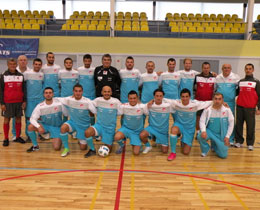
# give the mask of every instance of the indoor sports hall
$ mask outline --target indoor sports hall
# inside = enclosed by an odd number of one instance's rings
[[[38,140],[41,150],[30,153],[25,152],[33,144],[29,143],[22,144],[11,141],[8,147],[1,146],[4,139],[3,116],[0,120],[0,210],[69,209],[112,210],[197,210],[206,209],[221,210],[260,209],[260,116],[256,115],[256,121],[254,151],[249,151],[245,141],[241,148],[229,147],[227,158],[221,159],[211,150],[206,157],[202,157],[199,142],[195,138],[189,155],[181,154],[181,141],[177,141],[176,158],[172,161],[167,161],[168,154],[162,154],[160,145],[153,143],[151,151],[147,154],[134,155],[128,138],[121,154],[114,153],[119,146],[114,142],[112,151],[108,157],[95,156],[84,158],[85,151],[80,150],[77,140],[69,137],[70,154],[66,157],[61,157],[61,152],[52,149],[52,139]],[[154,61],[156,73],[167,71],[167,60],[174,57],[176,61],[175,71],[183,69],[183,59],[192,58],[192,69],[201,72],[201,64],[206,61],[211,64],[211,71],[220,74],[222,65],[227,63],[232,65],[232,71],[241,77],[245,77],[244,66],[249,63],[254,64],[254,77],[260,80],[260,0],[239,0],[217,1],[212,0],[188,1],[144,1],[102,0],[98,1],[68,0],[13,0],[8,1],[0,0],[0,72],[3,73],[7,68],[6,62],[8,54],[1,44],[2,39],[39,39],[37,55],[46,64],[46,52],[55,53],[55,62],[63,67],[63,60],[67,57],[72,58],[75,70],[82,65],[82,58],[87,53],[92,55],[92,66],[100,66],[102,55],[108,53],[112,55],[112,65],[119,70],[125,67],[126,56],[134,56],[135,66],[142,73],[146,72],[145,65],[147,61]],[[101,141],[93,140],[96,150],[102,145]],[[26,137],[24,121],[22,117],[22,137]],[[28,57],[28,65],[31,69],[33,58]],[[121,128],[119,115],[117,121],[117,129]],[[170,130],[174,118],[170,117]],[[244,138],[246,135],[246,126],[244,126]],[[145,127],[149,124],[146,118]]]

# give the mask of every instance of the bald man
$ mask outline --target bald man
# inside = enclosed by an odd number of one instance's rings
[[[102,97],[99,97],[92,101],[97,110],[97,121],[94,125],[90,127],[85,131],[85,135],[87,143],[90,148],[88,152],[85,155],[86,158],[92,156],[96,154],[96,152],[95,148],[93,144],[93,137],[96,136],[100,136],[102,137],[102,141],[110,150],[111,151],[113,143],[114,138],[117,119],[117,115],[121,115],[121,111],[120,108],[121,102],[116,98],[111,97],[112,95],[112,91],[111,87],[107,86],[104,86],[101,91]]]
[[[232,72],[232,68],[231,64],[223,64],[222,67],[222,73],[216,77],[216,92],[218,92],[222,94],[224,98],[224,102],[226,102],[229,106],[234,116],[235,114],[235,101],[236,93],[238,86],[238,82],[240,79],[238,75]],[[230,145],[233,146],[234,144],[234,132],[232,132],[232,134],[230,137]]]

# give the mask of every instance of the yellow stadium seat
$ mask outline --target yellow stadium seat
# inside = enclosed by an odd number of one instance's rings
[[[81,15],[79,15],[78,14],[77,19],[82,20],[83,20],[85,16]]]
[[[204,27],[200,26],[198,27],[197,28],[197,32],[203,33],[204,31]]]
[[[84,19],[88,20],[92,20],[92,16],[90,15],[88,15],[84,17],[86,18]]]
[[[4,9],[3,14],[10,14],[9,10],[5,10]]]
[[[142,17],[141,15],[140,20],[141,21],[147,21],[147,17]]]
[[[39,19],[43,17],[40,15],[35,15],[34,17],[35,19]]]
[[[74,24],[80,25],[82,23],[81,20],[74,20]]]
[[[34,24],[32,24],[32,30],[40,30],[40,25],[36,23]]]
[[[121,11],[120,10],[117,14],[117,16],[121,15],[119,16],[124,16],[124,13]]]
[[[209,15],[205,13],[205,15],[204,13],[202,17],[206,19],[207,18],[209,18]]]
[[[12,19],[8,19],[10,18],[6,19],[5,20],[6,25],[8,23],[12,23],[13,22]]]
[[[90,21],[88,20],[84,20],[83,19],[82,24],[90,25]]]
[[[87,15],[86,11],[81,11],[80,14],[81,15],[85,17]]]
[[[25,15],[29,16],[27,15],[32,15],[32,12],[30,10],[26,10],[25,13]]]
[[[27,30],[31,30],[31,24],[30,23],[26,23],[23,25],[23,29]]]
[[[239,28],[239,33],[245,33],[245,27],[241,27],[243,28]]]
[[[123,15],[119,15],[115,18],[118,20],[123,20],[124,18],[124,16]]]
[[[92,20],[91,23],[91,25],[98,25],[98,20]]]
[[[241,28],[245,28],[246,27],[246,23],[241,23]]]
[[[179,32],[179,28],[176,24],[176,26],[172,26],[171,28],[171,32]]]
[[[230,28],[228,27],[224,27],[223,29],[223,33],[230,33]]]
[[[19,16],[22,20],[22,18],[25,19],[27,18],[25,14],[20,14]]]
[[[13,14],[11,15],[16,14],[17,14],[17,11],[15,10],[11,10],[10,14]]]
[[[70,19],[73,20],[77,18],[78,17],[74,15],[70,15]]]
[[[88,30],[88,25],[86,24],[81,24],[79,30]]]
[[[47,14],[47,15],[51,16],[54,16],[54,12],[52,11],[48,11]]]
[[[29,20],[27,19],[21,19],[21,22],[24,24],[29,23]]]
[[[210,18],[216,18],[216,14],[210,14]]]
[[[185,24],[185,23],[181,21],[182,22],[177,22],[179,27],[183,27]]]
[[[243,22],[243,19],[239,18],[238,19],[237,17],[236,22]]]
[[[166,19],[171,18],[173,17],[171,13],[167,13],[166,15]]]
[[[63,24],[61,30],[70,30],[70,25],[68,24]]]
[[[105,30],[110,30],[110,25],[106,25]]]
[[[30,19],[34,19],[34,15],[30,14],[26,16],[28,17],[26,18]]]
[[[131,25],[124,25],[123,28],[124,31],[131,31]]]
[[[233,27],[233,23],[227,23],[226,22],[225,27],[232,28]]]
[[[123,30],[123,26],[121,25],[116,25],[115,28],[116,31],[122,31]]]
[[[40,16],[41,14],[42,16],[47,14],[45,10],[41,10],[40,12]]]
[[[108,11],[104,11],[103,14],[103,16],[105,16],[109,17],[109,12]]]
[[[31,24],[36,24],[37,22],[37,20],[35,19],[30,19],[29,22]]]
[[[105,20],[100,20],[99,23],[99,25],[106,25],[107,23],[107,21]]]
[[[139,17],[134,17],[133,16],[132,21],[139,21]]]
[[[185,13],[181,13],[181,18],[185,18],[186,17],[187,19],[187,14]]]
[[[44,25],[45,24],[45,20],[41,19],[38,19],[37,23],[41,25]]]
[[[169,21],[169,26],[172,27],[173,26],[177,26],[177,23],[173,21],[171,21],[170,23]]]
[[[131,18],[131,12],[125,12],[125,16],[130,16]]]
[[[188,32],[188,28],[185,26],[181,26],[180,28],[179,26],[179,31],[182,32]]]
[[[149,27],[146,25],[141,25],[141,31],[149,31]]]
[[[109,16],[101,16],[101,20],[108,20],[109,18]]]
[[[100,17],[101,16],[101,12],[100,11],[96,11],[95,16],[99,16]]]
[[[237,19],[238,17],[238,15],[237,14],[233,14],[231,18],[233,19]]]
[[[260,20],[260,13],[257,17],[257,20]]]
[[[73,20],[69,20],[71,19],[67,20],[66,19],[66,24],[68,24],[72,25],[73,24]]]
[[[214,33],[222,33],[222,28],[220,27],[214,27]]]
[[[89,11],[88,14],[88,15],[93,16],[94,16],[94,12],[93,11]]]
[[[141,21],[140,24],[141,26],[144,25],[148,26],[148,22],[146,21]]]
[[[146,17],[147,19],[147,16],[145,12],[141,12],[140,15],[140,17]]]
[[[75,11],[74,10],[73,15],[78,16],[79,16],[79,11]]]
[[[207,22],[202,22],[201,26],[204,27],[208,27],[209,25],[209,23]]]
[[[132,31],[140,31],[140,29],[139,25],[136,25],[132,26]]]
[[[194,26],[193,25],[193,23],[191,22],[185,22],[185,26],[190,27]]]
[[[205,18],[205,21],[210,22],[212,21],[212,18]]]
[[[0,22],[0,29],[5,29],[6,27],[4,22]]]
[[[218,22],[217,25],[217,27],[223,27],[221,28],[225,27],[225,23],[223,22]]]
[[[135,21],[132,22],[132,27],[135,26],[139,26],[140,25],[139,22]]]
[[[18,13],[18,15],[24,15],[25,14],[23,10],[19,10]]]
[[[4,18],[10,18],[13,17],[9,14],[4,14]]]
[[[224,18],[223,14],[219,14],[218,13],[217,18],[221,19],[219,18]]]
[[[196,20],[200,22],[206,21],[205,20],[205,18],[201,17]]]
[[[239,23],[234,23],[233,27],[236,28],[241,28],[241,24]]]
[[[131,16],[125,16],[124,19],[125,20],[131,21]]]
[[[0,14],[0,19],[4,18],[3,17],[3,14],[1,12]]]
[[[21,23],[21,20],[19,19],[13,19],[13,23],[16,24],[17,23]]]
[[[35,10],[31,13],[35,16],[36,15],[39,15],[39,11],[38,10]]]
[[[131,21],[124,21],[124,26],[127,25],[131,26]]]
[[[239,29],[237,28],[233,28],[235,27],[231,28],[231,31],[229,32],[234,33],[239,33]]]
[[[189,20],[190,19],[195,17],[193,13],[189,13],[188,16]]]
[[[212,27],[217,27],[217,23],[215,22],[210,22],[209,26]]]
[[[224,18],[229,19],[231,18],[231,15],[229,14],[225,14]]]
[[[116,25],[121,25],[122,26],[123,25],[123,21],[119,20],[117,20],[116,23]]]
[[[105,25],[104,24],[101,24],[97,25],[97,30],[105,30]]]
[[[194,21],[193,26],[197,27],[201,26],[201,23],[199,22],[195,22]]]
[[[133,18],[135,16],[139,17],[139,13],[137,12],[133,12]]]
[[[71,30],[79,30],[79,25],[78,24],[75,24],[71,25],[70,31]]]
[[[100,18],[100,16],[95,15],[91,18],[95,20],[99,20]]]
[[[193,17],[195,18],[192,18],[188,19],[193,22],[196,22],[197,20],[197,18]]]
[[[19,17],[18,14],[12,14],[11,17],[14,18],[18,18]]]
[[[88,30],[93,30],[91,31],[96,30],[96,25],[92,24],[90,24],[88,28]]]
[[[211,26],[207,27],[206,26],[205,31],[207,33],[213,33],[213,27],[209,27]]]
[[[197,19],[202,17],[202,15],[198,13],[194,16],[197,18]]]
[[[184,21],[188,21],[190,19],[187,17],[182,17],[183,22]]]
[[[197,31],[195,26],[192,26],[188,27],[188,32],[196,32]]]

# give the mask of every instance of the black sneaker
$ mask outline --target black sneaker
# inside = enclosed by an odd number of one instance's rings
[[[32,146],[28,149],[27,150],[28,153],[32,152],[37,151],[39,150],[39,146]]]
[[[4,147],[9,146],[9,140],[7,139],[6,138],[3,142],[3,146],[6,146]]]
[[[17,143],[25,144],[27,142],[23,141],[25,140],[20,137],[17,138],[13,141],[15,142],[19,142]]]
[[[96,155],[96,151],[95,150],[93,151],[94,150],[89,150],[84,156],[85,158],[89,158],[88,157]]]
[[[26,140],[26,143],[31,143],[32,142],[29,136]]]

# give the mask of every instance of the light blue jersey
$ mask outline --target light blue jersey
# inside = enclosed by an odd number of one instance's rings
[[[42,95],[43,90],[44,74],[41,72],[36,72],[32,70],[33,71],[26,71],[24,74],[24,78],[26,82],[27,94],[27,101],[42,100],[43,100],[43,93]]]
[[[154,90],[156,90],[159,86],[159,78],[156,72],[154,72],[150,74],[149,73],[145,73],[141,75],[140,83],[140,87],[142,85],[141,102],[143,103],[147,103],[153,99],[154,98],[153,94]]]
[[[187,88],[189,90],[190,90],[191,95],[191,99],[194,99],[193,90],[194,80],[196,75],[200,73],[194,70],[187,71],[183,70],[179,70],[181,71],[177,71],[180,73],[181,77],[179,91],[180,93],[182,89]]]
[[[58,99],[53,99],[53,103],[49,105],[44,101],[37,105],[32,114],[30,118],[30,123],[37,128],[41,127],[40,126],[39,122],[49,126],[56,127],[60,127],[62,124],[62,115],[67,115],[67,112],[65,108],[62,104],[62,103],[57,100]]]
[[[75,84],[77,84],[79,76],[79,72],[75,70],[69,70],[63,69],[59,71],[58,77],[60,82],[61,88],[61,97],[65,97],[73,95],[73,88]]]
[[[128,70],[126,69],[121,69],[119,72],[121,79],[120,95],[120,99],[122,103],[127,103],[128,101],[128,93],[132,90],[136,91],[138,94],[138,89],[141,75],[140,71],[137,69]]]
[[[58,80],[58,73],[61,68],[60,66],[55,64],[51,66],[49,66],[46,64],[42,66],[42,69],[41,69],[44,74],[44,86],[43,88],[49,87],[53,88],[55,97],[59,97],[60,95],[59,85]]]
[[[82,66],[78,68],[79,78],[79,84],[81,84],[83,88],[83,96],[88,98],[92,100],[96,97],[95,91],[94,78],[94,73],[95,67],[91,66],[90,68],[86,68],[83,66]]]
[[[159,78],[159,85],[161,85],[164,92],[165,93],[164,98],[171,99],[176,99],[180,98],[179,96],[179,92],[180,76],[179,72],[165,72],[161,74]]]

